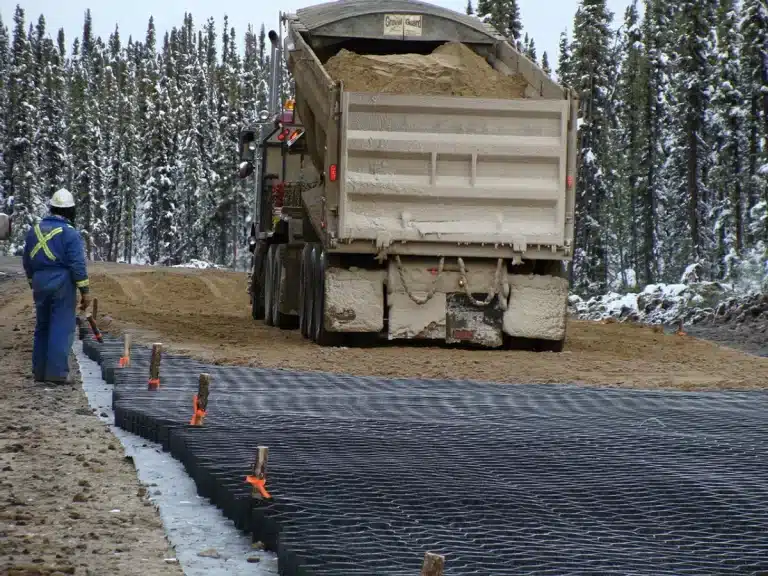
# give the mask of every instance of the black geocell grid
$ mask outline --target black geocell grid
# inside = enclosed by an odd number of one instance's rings
[[[454,381],[399,380],[206,365],[182,357],[163,356],[160,390],[147,391],[149,351],[134,348],[131,368],[114,368],[121,354],[121,342],[85,340],[85,353],[101,363],[105,378],[114,383],[116,423],[124,429],[162,443],[196,481],[200,495],[210,498],[239,527],[278,552],[280,575],[418,575],[425,550],[446,555],[446,575],[605,574],[748,574],[768,571],[768,467],[765,446],[768,417],[768,396],[763,393],[708,393],[646,392],[544,385],[512,386]],[[267,487],[274,499],[267,503],[252,500],[245,479],[259,444],[270,446]],[[208,415],[202,428],[188,426],[200,371],[211,374]]]

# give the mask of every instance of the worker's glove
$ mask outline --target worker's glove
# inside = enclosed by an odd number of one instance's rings
[[[81,301],[80,308],[81,312],[85,313],[90,305],[91,303],[91,298],[89,293],[85,292],[81,294]]]

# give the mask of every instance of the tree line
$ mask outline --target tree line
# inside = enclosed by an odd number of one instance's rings
[[[245,49],[225,16],[220,32],[212,18],[197,30],[191,14],[185,14],[182,24],[159,37],[151,17],[143,40],[123,40],[117,27],[105,42],[94,34],[91,13],[86,11],[82,33],[69,44],[62,29],[52,39],[42,14],[35,24],[27,23],[23,8],[16,6],[11,33],[0,19],[0,158],[0,210],[12,200],[16,227],[11,250],[19,249],[27,225],[43,214],[49,197],[61,186],[74,192],[78,205],[77,222],[85,238],[89,259],[173,263],[194,258],[231,265],[243,240],[251,203],[250,190],[236,179],[238,134],[243,125],[255,122],[267,103],[267,84],[270,54],[263,25],[257,34],[250,25],[244,33]]]
[[[763,0],[635,0],[618,21],[602,0],[580,0],[570,34],[561,33],[555,71],[550,70],[548,54],[537,55],[534,40],[524,32],[517,0],[480,0],[475,7],[469,0],[466,12],[490,23],[531,59],[577,93],[580,103],[575,257],[572,269],[574,290],[588,294],[678,280],[692,271],[701,279],[743,281],[765,277],[768,231],[768,10]],[[150,18],[145,39],[123,42],[117,29],[105,42],[93,35],[90,11],[86,13],[82,33],[68,44],[62,29],[52,38],[41,15],[35,25],[26,21],[23,9],[17,6],[11,31],[0,21],[0,210],[12,197],[18,221],[31,222],[44,212],[46,200],[55,189],[65,185],[78,196],[78,218],[92,259],[168,262],[197,258],[231,266],[245,240],[245,226],[250,213],[250,190],[236,179],[238,132],[267,105],[269,54],[263,25],[257,34],[250,26],[244,33],[245,51],[225,17],[220,32],[211,18],[198,30],[189,14],[160,40]],[[20,241],[24,226],[16,226],[15,247]]]
[[[634,0],[620,20],[615,21],[604,0],[580,0],[570,34],[561,33],[555,77],[575,91],[580,101],[575,258],[572,270],[573,288],[582,293],[601,293],[609,289],[629,289],[659,282],[679,282],[686,273],[702,280],[763,281],[768,277],[768,185],[768,8],[764,0],[641,0]],[[522,26],[516,0],[480,0],[476,15],[495,26],[520,47]],[[532,39],[526,54],[536,62]],[[539,64],[549,72],[549,64],[543,57]],[[466,13],[476,13],[470,0]]]

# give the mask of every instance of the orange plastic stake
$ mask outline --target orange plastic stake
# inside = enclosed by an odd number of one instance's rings
[[[270,493],[266,490],[265,483],[265,479],[260,479],[254,476],[246,476],[246,482],[254,487],[254,492],[258,491],[259,495],[264,499],[271,499]]]
[[[131,334],[124,334],[124,345],[123,356],[119,360],[119,364],[120,368],[124,368],[130,365],[130,356],[131,338]]]
[[[150,363],[150,373],[148,387],[151,390],[159,388],[160,384],[160,365],[162,354],[162,343],[155,343],[152,348],[152,351]]]
[[[196,393],[193,397],[193,415],[190,421],[190,425],[199,426],[203,424],[205,416],[207,414],[205,410],[200,409],[198,401],[198,396]]]
[[[268,454],[268,447],[264,446],[259,446],[257,450],[257,455],[253,467],[251,475],[246,476],[245,481],[253,486],[252,494],[252,498],[272,499],[266,488],[266,466]]]

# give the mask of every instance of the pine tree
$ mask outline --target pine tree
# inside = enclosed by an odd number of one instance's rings
[[[10,157],[9,167],[10,175],[10,193],[13,198],[15,219],[22,224],[15,227],[11,245],[20,245],[26,232],[26,225],[31,225],[42,212],[45,200],[39,190],[37,158],[34,146],[39,100],[34,80],[35,59],[25,27],[25,15],[23,9],[17,6],[14,18],[14,28],[9,81],[8,134]]]
[[[564,85],[573,88],[574,86],[572,70],[572,59],[571,48],[566,31],[563,31],[560,36],[559,47],[558,62],[556,72],[557,77],[559,82]]]
[[[523,52],[531,61],[536,62],[537,58],[535,43],[533,39],[526,33],[524,39],[523,48]]]
[[[748,112],[746,122],[748,145],[748,174],[746,196],[749,225],[750,239],[768,241],[768,188],[765,177],[768,172],[768,160],[766,156],[768,132],[768,8],[763,0],[744,0],[741,30],[743,38],[742,64],[746,82],[746,91],[745,96],[748,100]]]
[[[120,234],[117,246],[112,255],[116,259],[120,258],[131,263],[133,255],[133,236],[135,225],[136,204],[139,197],[141,171],[140,160],[142,143],[139,138],[140,132],[137,127],[138,112],[137,105],[138,88],[137,83],[136,47],[129,37],[128,45],[123,54],[120,72],[120,97],[119,120],[121,143],[120,156],[118,160],[119,168],[119,184],[122,204]]]
[[[717,56],[718,80],[712,101],[714,110],[713,119],[714,147],[711,186],[714,191],[715,211],[714,231],[717,245],[711,259],[718,278],[737,275],[745,243],[744,232],[744,185],[745,175],[743,159],[746,152],[745,122],[747,114],[746,100],[742,88],[744,78],[740,64],[740,51],[743,41],[739,28],[739,18],[735,0],[721,0],[718,17],[718,52]]]
[[[648,268],[643,261],[641,246],[643,235],[641,215],[643,200],[646,196],[646,184],[643,160],[647,138],[645,117],[647,94],[647,63],[636,0],[627,9],[619,40],[619,54],[617,59],[621,64],[616,83],[615,110],[616,125],[611,136],[615,169],[613,183],[613,212],[610,223],[612,237],[613,259],[620,272],[619,282],[627,287],[636,283],[639,271]]]
[[[674,101],[670,83],[671,67],[669,55],[674,43],[674,8],[663,0],[645,0],[645,19],[643,25],[643,35],[647,61],[647,89],[645,93],[645,138],[646,148],[643,160],[645,175],[645,194],[640,199],[640,218],[643,236],[639,267],[644,284],[656,282],[663,272],[662,252],[669,256],[674,247],[674,241],[663,246],[659,228],[661,206],[670,196],[668,189],[668,174],[666,167],[669,150],[667,134],[672,118],[672,105]]]
[[[542,55],[541,66],[543,71],[549,76],[553,75],[552,74],[551,66],[550,65],[548,55],[546,51],[544,51]]]
[[[605,169],[610,151],[608,147],[608,127],[611,113],[609,97],[612,61],[611,49],[613,33],[611,29],[612,15],[607,9],[605,0],[583,0],[575,16],[573,50],[573,74],[577,81],[575,87],[580,99],[580,115],[582,122],[579,131],[579,153],[581,160],[578,171],[577,188],[580,193],[577,203],[575,226],[576,248],[573,270],[575,285],[583,291],[604,292],[607,285],[608,275],[607,235],[605,230],[607,202],[609,194],[607,176]]]
[[[513,46],[520,48],[520,40],[522,31],[522,27],[517,0],[479,0],[477,7],[477,15],[486,22],[490,24],[502,35],[508,39]]]
[[[711,108],[711,94],[709,88],[713,79],[715,56],[716,0],[684,0],[677,4],[678,11],[676,31],[678,36],[673,61],[676,65],[671,85],[676,98],[676,109],[673,117],[670,167],[676,184],[670,191],[666,203],[665,230],[670,236],[666,242],[667,252],[665,260],[669,268],[667,277],[679,276],[690,264],[700,264],[707,275],[713,273],[708,256],[714,248],[715,242],[711,234],[710,217],[714,202],[708,180],[711,165],[709,115]]]
[[[44,196],[49,197],[57,190],[68,185],[68,169],[69,161],[67,151],[66,135],[67,131],[66,120],[67,93],[66,60],[64,31],[59,29],[57,45],[55,47],[50,39],[46,39],[45,60],[41,90],[41,111],[38,146],[40,154],[41,180],[41,189]]]
[[[8,166],[6,159],[9,149],[7,145],[8,141],[8,126],[6,121],[6,117],[9,105],[9,77],[11,64],[10,55],[10,46],[7,27],[3,23],[2,17],[0,14],[0,111],[5,111],[0,113],[0,212],[6,208],[7,197],[10,193]]]
[[[471,16],[475,14],[474,8],[472,2],[472,0],[467,0],[466,13],[466,14]]]

